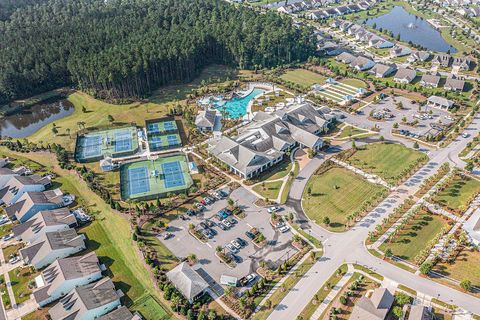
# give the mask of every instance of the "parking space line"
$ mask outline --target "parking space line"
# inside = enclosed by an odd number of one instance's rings
[[[248,223],[246,223],[247,226],[252,229],[253,227]]]
[[[206,245],[210,247],[211,248],[213,247],[207,242]]]

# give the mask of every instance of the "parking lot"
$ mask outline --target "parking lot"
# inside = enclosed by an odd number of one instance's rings
[[[170,223],[168,230],[173,236],[166,240],[160,234],[159,238],[177,257],[186,257],[192,253],[197,256],[198,262],[194,268],[205,278],[205,272],[210,278],[205,279],[213,285],[212,280],[219,283],[222,275],[226,275],[241,278],[253,272],[258,268],[260,261],[264,261],[274,268],[297,252],[290,243],[292,236],[291,230],[283,233],[274,228],[269,222],[270,215],[265,208],[258,207],[254,203],[257,199],[254,195],[244,188],[238,188],[230,194],[236,205],[243,209],[246,215],[244,219],[234,218],[237,222],[228,230],[222,230],[217,225],[211,228],[215,230],[216,235],[206,243],[202,243],[191,235],[188,231],[188,227],[192,222],[195,226],[208,219],[218,224],[218,220],[214,216],[227,206],[227,198],[219,200],[210,205],[199,215],[190,217],[190,220],[176,219]],[[229,267],[221,262],[215,254],[217,246],[225,246],[238,237],[246,241],[246,245],[236,254],[240,260],[234,268]],[[267,241],[267,245],[262,248],[255,246],[249,238],[245,235],[253,226],[263,233]],[[216,289],[220,289],[216,283]]]
[[[378,102],[370,105],[362,109],[362,114],[385,122],[382,126],[391,126],[395,123],[399,124],[398,130],[404,130],[401,132],[408,132],[408,136],[415,138],[424,137],[428,135],[436,136],[441,131],[443,127],[452,123],[453,119],[449,112],[426,106],[422,106],[419,111],[420,103],[412,103],[412,100],[404,97],[388,97]],[[399,103],[401,103],[402,109],[397,108]],[[405,124],[402,120],[406,120]]]

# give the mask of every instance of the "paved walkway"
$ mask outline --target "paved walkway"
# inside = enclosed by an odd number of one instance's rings
[[[381,185],[389,189],[393,189],[393,186],[389,184],[378,176],[376,175],[367,173],[362,170],[351,165],[347,163],[337,159],[333,157],[330,160],[343,167],[353,172],[362,176],[372,183]]]
[[[311,317],[310,319],[315,320],[320,319],[321,316],[328,306],[335,298],[340,291],[350,279],[353,275],[354,269],[352,264],[348,264],[348,269],[347,271],[342,277],[339,281],[331,290],[315,311]]]

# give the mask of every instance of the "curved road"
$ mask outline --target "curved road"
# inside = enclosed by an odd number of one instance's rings
[[[303,191],[308,180],[322,162],[323,162],[331,155],[327,154],[320,155],[311,160],[301,171],[292,186],[287,203],[291,207],[296,211],[299,224],[310,233],[322,241],[324,245],[324,255],[289,292],[279,305],[277,305],[268,318],[269,320],[280,319],[295,319],[319,289],[342,263],[349,262],[362,264],[374,270],[390,280],[407,286],[422,294],[455,304],[461,308],[480,315],[480,299],[414,274],[388,263],[371,255],[365,247],[364,242],[369,232],[387,216],[410,195],[414,194],[425,179],[434,174],[442,163],[447,162],[456,165],[462,165],[462,161],[456,156],[476,134],[480,127],[480,118],[477,114],[473,122],[466,130],[471,133],[468,139],[458,138],[445,149],[430,152],[430,161],[405,182],[398,187],[383,201],[354,227],[345,233],[331,233],[308,220],[301,207],[301,199]],[[345,143],[341,147],[346,147]]]

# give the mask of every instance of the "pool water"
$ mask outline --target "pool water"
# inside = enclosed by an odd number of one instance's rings
[[[247,107],[250,101],[257,96],[265,92],[265,90],[257,88],[254,88],[251,93],[244,97],[235,97],[222,103],[218,103],[215,108],[225,112],[228,117],[232,119],[236,119],[244,117],[247,113]]]

